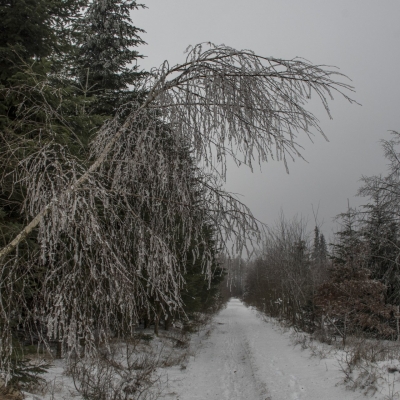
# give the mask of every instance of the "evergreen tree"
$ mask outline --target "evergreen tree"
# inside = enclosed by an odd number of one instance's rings
[[[59,55],[68,52],[71,45],[71,40],[74,31],[71,29],[71,25],[79,14],[79,8],[85,5],[86,0],[5,0],[0,3],[0,18],[2,22],[0,28],[0,81],[3,85],[17,70],[21,62],[29,62],[41,60],[55,54]]]
[[[327,258],[328,253],[326,240],[323,234],[321,232],[319,240],[319,257],[321,261],[321,262],[325,262]]]
[[[320,264],[325,262],[327,258],[327,254],[328,254],[326,241],[324,236],[320,231],[317,225],[314,229],[314,238],[312,252],[312,259],[316,264]]]
[[[192,249],[189,249],[185,268],[186,272],[183,277],[185,282],[182,292],[182,296],[183,308],[186,314],[190,317],[199,312],[212,312],[218,304],[219,300],[218,296],[219,290],[219,285],[223,280],[225,275],[223,270],[217,260],[217,250],[213,235],[213,229],[211,225],[206,228],[207,232],[205,236],[210,243],[206,246],[210,248],[210,244],[214,247],[214,257],[212,261],[212,269],[213,273],[210,280],[206,278],[202,269],[201,260],[202,254],[194,259]]]
[[[331,257],[335,264],[344,264],[350,260],[355,256],[356,249],[358,249],[361,241],[360,233],[358,227],[358,213],[356,209],[351,208],[348,206],[347,212],[339,214],[337,218],[340,222],[341,230],[336,233],[336,241],[332,244],[333,252]]]
[[[384,153],[389,165],[387,174],[362,178],[363,184],[358,193],[361,196],[370,198],[371,201],[364,207],[365,211],[365,215],[363,229],[364,240],[369,243],[369,267],[374,278],[379,280],[387,286],[387,301],[399,305],[400,303],[400,283],[399,248],[399,228],[400,202],[400,164],[399,160],[400,153],[398,149],[400,144],[400,134],[393,131],[391,140],[383,140],[382,145]]]
[[[393,304],[400,304],[400,266],[398,260],[398,226],[394,217],[393,213],[390,209],[390,204],[386,200],[383,193],[379,190],[369,194],[371,194],[372,203],[365,205],[365,217],[363,222],[362,233],[364,239],[368,245],[369,249],[368,256],[368,266],[371,272],[372,278],[381,281],[387,288],[387,301]],[[359,190],[362,192],[363,188]]]
[[[318,227],[316,226],[315,225],[314,232],[314,240],[312,254],[313,261],[314,261],[318,262],[320,257],[320,232]]]
[[[72,24],[79,16],[79,8],[84,5],[86,0],[7,0],[0,3],[0,18],[2,22],[0,28],[0,130],[5,131],[15,130],[15,126],[9,127],[10,122],[24,120],[24,132],[32,132],[32,126],[29,122],[47,118],[46,111],[42,109],[43,82],[62,65],[66,56],[72,51],[75,32],[72,28]],[[52,106],[59,87],[52,87],[45,95]],[[37,107],[35,112],[29,112],[33,107]]]
[[[77,25],[77,30],[81,33],[79,37],[77,54],[73,71],[76,75],[79,87],[84,91],[86,96],[96,96],[96,101],[91,104],[91,112],[108,115],[112,115],[118,107],[133,99],[130,87],[141,74],[136,66],[137,59],[142,57],[134,48],[145,43],[139,35],[145,31],[132,25],[131,11],[145,7],[134,0],[93,0],[89,5],[83,17]]]

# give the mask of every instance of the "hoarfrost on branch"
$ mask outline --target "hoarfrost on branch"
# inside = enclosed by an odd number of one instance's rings
[[[23,324],[38,321],[47,328],[42,340],[56,339],[64,342],[68,352],[78,348],[79,339],[84,339],[87,353],[94,348],[95,331],[106,343],[110,335],[126,335],[133,331],[140,312],[154,308],[155,304],[166,312],[180,309],[184,267],[189,249],[201,259],[205,274],[210,278],[213,253],[206,236],[209,227],[214,228],[214,239],[219,246],[233,243],[233,251],[240,251],[248,240],[259,240],[260,226],[247,207],[222,188],[226,173],[226,159],[231,156],[237,164],[246,163],[250,168],[273,157],[287,164],[287,157],[300,156],[295,136],[301,131],[309,136],[316,132],[323,134],[315,116],[304,108],[312,93],[316,94],[329,114],[328,101],[336,92],[352,102],[345,93],[353,88],[338,80],[344,76],[326,66],[315,66],[302,59],[283,60],[258,56],[249,50],[239,51],[226,46],[201,44],[188,49],[185,63],[171,67],[166,62],[143,77],[136,87],[137,92],[146,94],[143,100],[126,106],[95,135],[91,145],[90,165],[69,153],[66,147],[48,141],[37,152],[22,160],[14,172],[15,181],[24,182],[26,189],[24,212],[31,221],[1,252],[0,288],[1,368],[7,369],[12,346],[9,322],[17,311]],[[16,290],[17,282],[31,280],[39,270],[44,271],[44,280],[31,305]],[[28,257],[19,257],[18,248],[32,234],[38,244],[37,251],[31,251]],[[4,161],[10,155],[2,154]]]

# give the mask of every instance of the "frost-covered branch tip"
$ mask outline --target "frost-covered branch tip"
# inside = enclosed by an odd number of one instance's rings
[[[270,157],[285,160],[299,154],[295,137],[302,130],[308,135],[322,131],[315,116],[304,108],[312,93],[316,93],[329,114],[328,100],[337,92],[352,101],[345,93],[351,86],[334,80],[342,74],[298,59],[288,61],[258,56],[249,51],[238,51],[225,46],[197,45],[189,50],[184,63],[171,67],[166,63],[142,77],[135,90],[145,99],[129,105],[99,130],[91,143],[89,163],[54,141],[37,142],[37,150],[19,161],[13,174],[14,182],[24,186],[24,212],[31,221],[0,253],[0,324],[1,328],[0,349],[5,365],[9,360],[11,341],[10,317],[18,310],[24,324],[33,319],[45,325],[47,337],[63,341],[69,350],[78,349],[80,339],[84,338],[87,352],[93,347],[95,330],[105,342],[110,334],[126,334],[133,331],[142,313],[170,316],[182,307],[180,291],[184,285],[185,269],[189,262],[199,262],[206,276],[211,279],[216,248],[232,242],[239,251],[248,241],[260,239],[258,223],[247,207],[221,188],[225,174],[227,157],[242,159],[251,167],[254,161],[267,161]],[[34,300],[24,301],[16,293],[29,277],[23,273],[28,265],[33,276],[37,268],[43,275],[43,282]],[[28,236],[32,235],[37,245],[34,251],[21,255],[17,250]],[[52,112],[50,104],[43,104],[43,111]],[[5,145],[2,158],[7,159],[9,150]]]

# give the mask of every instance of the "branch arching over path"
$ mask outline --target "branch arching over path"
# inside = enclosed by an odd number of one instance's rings
[[[250,51],[239,51],[228,47],[203,44],[190,48],[185,63],[170,68],[167,62],[144,77],[136,89],[140,93],[147,93],[145,101],[129,105],[130,113],[122,123],[120,115],[105,124],[94,138],[91,147],[91,166],[87,168],[64,149],[48,146],[20,164],[24,166],[27,193],[25,210],[32,221],[0,252],[0,272],[12,286],[15,279],[5,266],[18,261],[17,247],[36,227],[41,260],[32,260],[32,266],[38,261],[46,270],[43,290],[44,306],[38,313],[47,318],[48,334],[67,338],[70,348],[77,346],[77,332],[93,332],[93,304],[74,302],[73,296],[82,296],[81,282],[92,288],[92,300],[101,311],[96,322],[100,331],[108,332],[115,309],[126,316],[123,328],[133,328],[138,308],[150,307],[149,296],[170,309],[180,307],[180,289],[183,283],[179,258],[194,244],[196,257],[205,242],[204,230],[211,221],[216,227],[215,240],[220,243],[234,242],[238,249],[246,245],[246,240],[259,238],[258,224],[248,208],[220,188],[226,172],[225,162],[228,156],[240,163],[238,153],[249,167],[273,158],[286,162],[286,157],[300,156],[296,139],[297,133],[303,131],[310,137],[314,131],[323,134],[316,117],[304,107],[315,92],[330,116],[328,101],[336,92],[352,102],[345,92],[353,90],[351,86],[335,79],[344,76],[328,67],[313,65],[302,59],[283,60],[258,56]],[[0,323],[4,322],[4,333],[10,332],[8,321],[12,306],[5,306],[0,300]],[[210,273],[212,252],[206,249],[201,261],[205,272]],[[12,341],[4,340],[0,353],[7,354]],[[15,296],[8,288],[1,296]],[[192,194],[195,181],[197,194]],[[177,215],[181,223],[177,230]]]

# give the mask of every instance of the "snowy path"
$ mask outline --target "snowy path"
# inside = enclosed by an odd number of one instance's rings
[[[214,320],[214,327],[209,335],[201,344],[196,355],[189,363],[187,369],[169,374],[169,383],[162,399],[187,400],[201,400],[205,399],[226,400],[346,400],[362,399],[363,394],[346,391],[342,386],[335,386],[340,379],[339,367],[329,360],[310,359],[307,353],[291,345],[287,337],[274,330],[271,324],[259,319],[253,310],[246,308],[239,300],[233,299],[228,304],[227,308],[219,313]]]

